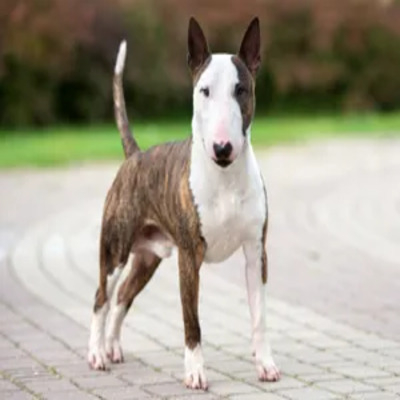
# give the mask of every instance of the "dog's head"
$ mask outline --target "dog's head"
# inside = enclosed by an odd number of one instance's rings
[[[205,150],[209,157],[222,167],[226,167],[233,162],[242,151],[249,136],[249,128],[253,117],[255,105],[255,76],[260,64],[260,31],[258,18],[254,18],[250,24],[243,38],[239,51],[237,55],[225,54],[211,54],[201,27],[195,19],[191,18],[189,23],[188,40],[188,63],[193,79],[193,134],[196,140],[203,143]]]

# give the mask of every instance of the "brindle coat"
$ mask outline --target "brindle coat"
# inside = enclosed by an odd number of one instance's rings
[[[118,294],[118,303],[129,309],[135,297],[144,287],[151,278],[161,261],[159,257],[150,251],[139,247],[143,240],[154,238],[167,238],[175,244],[179,253],[179,266],[181,301],[183,310],[186,346],[192,350],[201,340],[198,312],[199,270],[204,258],[207,244],[201,235],[201,228],[199,218],[189,184],[190,162],[192,138],[180,142],[160,144],[143,153],[130,133],[123,96],[121,73],[114,76],[114,98],[116,119],[120,131],[126,159],[120,168],[105,201],[100,242],[100,285],[96,293],[94,311],[99,310],[107,301],[107,277],[112,274],[116,268],[122,268],[126,263],[131,252],[135,254],[129,275],[120,287]],[[241,58],[240,51],[238,56],[233,56],[232,61],[238,70],[240,84],[245,89],[244,93],[238,93],[237,98],[243,117],[243,133],[244,135],[254,115],[254,78],[257,67],[249,68]],[[210,61],[210,52],[205,48],[192,54],[204,54],[200,59],[188,59],[194,84]],[[262,251],[262,277],[265,284],[267,277],[267,262],[266,251]],[[262,239],[265,245],[267,230],[267,218],[264,225]],[[189,42],[189,48],[197,44]],[[201,29],[196,34],[203,35]]]
[[[201,236],[200,224],[189,186],[190,151],[191,139],[180,142],[163,144],[152,148],[145,152],[135,151],[122,165],[106,198],[101,232],[100,255],[100,286],[96,296],[95,310],[103,306],[107,298],[107,275],[113,273],[114,268],[125,265],[131,251],[139,241],[158,235],[170,238],[179,250],[179,265],[181,281],[181,291],[187,344],[191,348],[200,341],[200,330],[197,317],[198,271],[202,262],[206,244]],[[148,251],[140,249],[135,252],[135,256],[130,274],[118,293],[118,301],[129,307],[135,297],[150,279],[162,259]]]

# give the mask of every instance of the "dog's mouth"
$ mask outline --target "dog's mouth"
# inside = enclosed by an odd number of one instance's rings
[[[231,164],[232,162],[231,160],[227,159],[214,159],[215,163],[219,166],[223,168],[225,168]]]

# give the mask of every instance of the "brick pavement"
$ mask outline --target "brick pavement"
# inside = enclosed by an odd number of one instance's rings
[[[122,339],[127,359],[125,364],[115,365],[107,373],[90,371],[85,361],[90,315],[97,274],[97,248],[100,214],[105,191],[115,171],[115,165],[79,166],[57,171],[17,171],[0,174],[0,397],[7,399],[116,399],[155,398],[204,399],[225,398],[249,400],[254,399],[395,399],[400,397],[400,324],[399,319],[400,283],[400,189],[397,178],[400,172],[399,141],[359,142],[346,141],[274,149],[260,157],[269,192],[271,215],[270,242],[270,278],[268,318],[275,357],[283,372],[283,378],[279,383],[265,384],[257,381],[250,353],[248,308],[242,278],[244,274],[241,255],[236,255],[220,266],[204,266],[201,275],[200,317],[202,321],[204,349],[210,387],[209,393],[190,392],[182,386],[183,358],[183,334],[175,258],[165,261],[148,287],[138,298],[126,320]]]

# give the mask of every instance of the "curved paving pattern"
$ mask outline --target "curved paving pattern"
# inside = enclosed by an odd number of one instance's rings
[[[105,191],[115,172],[115,166],[78,167],[56,172],[16,172],[0,175],[2,202],[1,212],[0,248],[7,256],[1,261],[0,322],[0,394],[5,398],[99,398],[103,399],[162,398],[228,398],[249,400],[261,398],[276,399],[396,399],[400,394],[400,186],[400,142],[386,140],[331,142],[273,149],[260,161],[268,188],[270,208],[269,258],[270,262],[269,305],[268,314],[273,347],[284,376],[280,383],[264,384],[257,382],[249,351],[249,321],[244,283],[243,259],[239,253],[221,265],[204,267],[202,271],[200,308],[210,389],[209,393],[191,393],[182,386],[182,352],[183,332],[175,257],[164,262],[148,287],[138,298],[126,321],[122,339],[128,362],[114,367],[107,373],[88,371],[85,361],[87,336],[93,297],[98,275],[97,250],[101,211]]]

